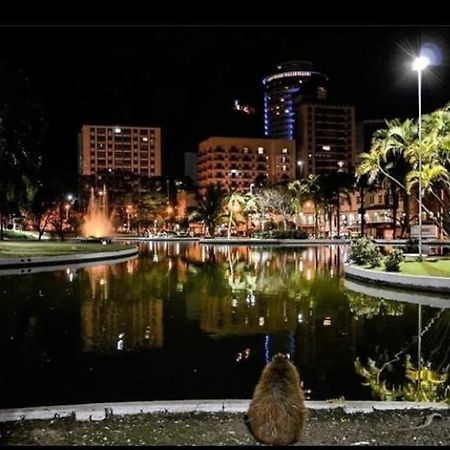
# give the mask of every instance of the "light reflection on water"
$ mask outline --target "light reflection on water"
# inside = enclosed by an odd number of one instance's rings
[[[254,247],[158,242],[140,243],[140,258],[119,263],[44,273],[0,277],[0,355],[4,369],[0,377],[0,394],[2,407],[108,401],[202,398],[250,398],[263,366],[278,351],[289,353],[299,370],[311,399],[340,398],[366,399],[372,396],[352,366],[356,358],[375,357],[381,352],[393,354],[409,344],[417,332],[417,305],[393,300],[379,299],[345,289],[342,276],[347,250],[346,246],[289,247]],[[447,310],[430,330],[430,337],[440,327],[439,343],[424,336],[423,348],[440,361],[445,360],[450,337],[444,333]],[[440,310],[435,307],[423,306],[424,324]]]

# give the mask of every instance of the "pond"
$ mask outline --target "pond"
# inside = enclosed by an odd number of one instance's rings
[[[450,342],[450,299],[421,295],[417,297],[380,291],[375,287],[367,294],[364,286],[347,285],[343,277],[343,265],[347,255],[347,246],[282,247],[278,246],[234,246],[149,241],[140,243],[139,257],[121,262],[60,268],[16,274],[7,273],[0,276],[0,408],[103,402],[196,399],[250,399],[264,364],[277,352],[289,353],[300,372],[307,398],[313,400],[341,398],[359,400],[374,398],[372,391],[355,369],[355,361],[375,361],[378,368],[391,359],[395,363],[386,366],[392,373],[393,381],[400,382],[408,354],[417,363],[417,337],[420,332],[422,358],[442,373],[448,369]]]

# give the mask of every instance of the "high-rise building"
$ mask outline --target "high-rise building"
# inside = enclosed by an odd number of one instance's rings
[[[298,102],[318,102],[326,100],[327,96],[328,77],[324,74],[313,70],[313,64],[308,61],[288,61],[278,65],[276,71],[263,79],[264,93],[264,136],[273,138],[296,139],[296,108]]]
[[[184,174],[185,176],[190,178],[196,185],[198,181],[197,164],[198,166],[198,157],[197,152],[185,152],[184,155]]]
[[[309,103],[300,103],[297,108],[297,157],[301,170],[300,176],[305,177],[311,174],[316,175],[325,175],[337,171],[350,173],[355,165],[356,153],[355,111],[353,106]]]
[[[221,186],[225,191],[234,190],[248,190],[252,184],[258,180],[269,180],[273,182],[285,182],[295,179],[295,141],[283,139],[251,138],[235,137],[211,137],[199,143],[198,164],[199,189],[205,189],[209,184]]]
[[[370,152],[371,142],[372,138],[375,131],[386,128],[386,124],[385,120],[379,119],[362,120],[356,124],[357,153],[358,155],[363,152]]]
[[[132,127],[113,125],[83,125],[79,137],[79,173],[84,176],[89,175],[94,175],[100,172],[125,172],[150,177],[161,176],[161,129],[154,127]]]

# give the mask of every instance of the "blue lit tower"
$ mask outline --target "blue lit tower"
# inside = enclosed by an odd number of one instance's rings
[[[268,76],[263,79],[264,91],[264,135],[273,138],[296,139],[296,107],[298,103],[307,102],[316,102],[325,101],[327,97],[327,93],[328,77],[324,74],[313,70],[313,64],[308,61],[289,61],[278,64],[276,72]]]

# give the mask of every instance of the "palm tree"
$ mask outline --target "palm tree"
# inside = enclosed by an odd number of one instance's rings
[[[203,221],[208,231],[209,235],[213,236],[219,219],[222,212],[222,205],[224,194],[220,186],[214,185],[207,185],[205,196],[198,196],[197,199],[198,206],[192,218]]]
[[[344,172],[334,171],[321,179],[320,180],[320,191],[322,195],[322,198],[326,207],[328,214],[330,237],[332,232],[332,221],[334,211],[336,216],[336,228],[337,226],[336,234],[338,238],[340,234],[340,214],[341,194],[344,194],[349,200],[349,192],[353,190],[354,179],[353,176]]]
[[[242,209],[245,204],[245,199],[243,195],[237,191],[233,192],[229,193],[225,200],[226,209],[229,216],[228,226],[228,230],[227,235],[229,240],[231,233],[231,228],[233,220],[233,212],[236,218],[237,213]]]
[[[300,205],[309,200],[313,202],[314,206],[314,234],[317,238],[318,234],[318,219],[319,207],[322,203],[322,194],[320,188],[320,176],[310,174],[307,178],[304,178],[300,180],[296,180],[290,183],[288,187],[296,196],[298,201]]]

